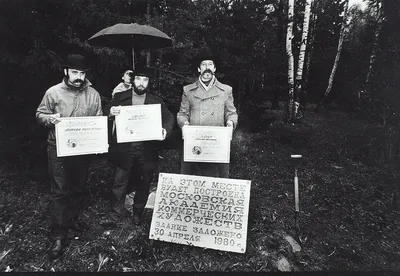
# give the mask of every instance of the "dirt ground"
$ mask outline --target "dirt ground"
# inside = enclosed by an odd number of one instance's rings
[[[89,180],[90,200],[82,217],[91,225],[90,230],[82,234],[70,232],[66,250],[60,259],[52,261],[47,258],[49,217],[48,210],[49,196],[45,164],[38,163],[35,169],[21,169],[3,165],[0,171],[0,271],[64,271],[195,272],[238,271],[242,272],[295,271],[400,271],[400,220],[399,211],[392,198],[395,187],[394,180],[396,173],[385,160],[384,133],[379,125],[356,118],[352,115],[336,112],[317,114],[307,111],[303,123],[294,125],[283,124],[280,120],[282,114],[268,110],[259,119],[259,125],[243,116],[232,141],[231,158],[231,178],[252,180],[246,253],[240,254],[151,240],[148,238],[151,219],[151,209],[145,211],[145,223],[138,227],[133,226],[127,216],[114,231],[106,231],[98,225],[100,216],[106,212],[108,207],[109,184],[112,177],[112,171],[104,156],[97,156],[92,163]],[[293,183],[294,169],[290,154],[299,154],[303,156],[299,169],[300,200],[299,235],[295,233]],[[161,152],[162,158],[160,172],[179,173],[180,151],[179,142],[171,142],[171,147]],[[298,251],[286,240],[287,236],[293,237],[302,248]]]

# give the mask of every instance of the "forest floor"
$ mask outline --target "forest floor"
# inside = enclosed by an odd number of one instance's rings
[[[385,138],[380,125],[356,118],[351,114],[333,111],[319,114],[307,112],[302,123],[294,125],[283,124],[281,111],[264,110],[257,119],[241,117],[240,125],[233,137],[231,151],[231,178],[252,180],[251,185],[246,252],[242,254],[188,246],[149,239],[152,210],[146,208],[143,225],[136,227],[126,217],[115,230],[106,230],[98,225],[100,216],[107,212],[109,190],[108,185],[112,178],[112,170],[104,156],[97,156],[93,161],[90,169],[89,188],[91,196],[88,209],[84,211],[83,217],[92,227],[82,235],[71,231],[64,254],[58,260],[49,260],[47,254],[50,243],[48,239],[48,227],[49,223],[48,204],[50,200],[46,178],[46,163],[33,161],[22,169],[2,163],[0,169],[0,271],[68,271],[195,272],[238,271],[242,272],[293,271],[400,271],[400,212],[392,203],[394,187],[393,172],[385,160],[384,146]],[[179,173],[181,148],[179,133],[168,149],[162,150],[160,172]],[[300,202],[299,235],[295,233],[293,183],[294,170],[290,155],[299,153],[303,156],[299,169]],[[287,242],[288,237],[292,237],[299,244]]]

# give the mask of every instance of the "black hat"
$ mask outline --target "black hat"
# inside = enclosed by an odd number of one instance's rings
[[[153,69],[149,67],[140,66],[135,68],[134,73],[135,76],[145,76],[150,78],[154,76],[154,71]]]
[[[193,65],[197,67],[195,68],[198,68],[201,62],[205,60],[212,60],[216,66],[218,65],[219,61],[218,57],[212,53],[210,49],[206,47],[207,48],[201,48],[196,55],[193,60]]]
[[[64,64],[63,67],[68,68],[75,69],[83,71],[86,71],[90,69],[84,56],[77,54],[71,54],[69,55],[68,55]]]

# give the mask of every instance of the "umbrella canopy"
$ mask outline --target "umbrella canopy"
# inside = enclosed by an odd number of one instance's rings
[[[172,46],[172,39],[167,35],[158,29],[148,25],[142,25],[135,23],[126,24],[120,23],[101,30],[88,39],[89,43],[94,46],[104,46],[113,48],[128,49],[132,49],[133,60],[134,58],[134,51],[138,49],[157,49]],[[133,61],[133,70],[134,68],[134,59]]]
[[[101,30],[89,38],[88,42],[93,45],[110,47],[115,48],[126,48],[127,46],[132,47],[138,49],[154,49],[167,47],[172,46],[172,41],[170,37],[158,29],[148,25],[142,25],[135,23],[127,24],[120,23]]]

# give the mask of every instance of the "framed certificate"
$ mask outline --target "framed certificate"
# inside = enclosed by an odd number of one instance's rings
[[[108,151],[107,116],[94,116],[92,117],[75,117],[57,118],[61,121],[55,125],[57,157],[80,155],[104,153]]]
[[[184,162],[197,162],[220,163],[230,163],[230,144],[232,136],[232,128],[226,127],[198,126],[186,126],[184,129]]]
[[[162,140],[162,129],[161,106],[160,104],[151,104],[148,105],[121,106],[121,113],[115,117],[117,141],[118,143],[154,140]]]

